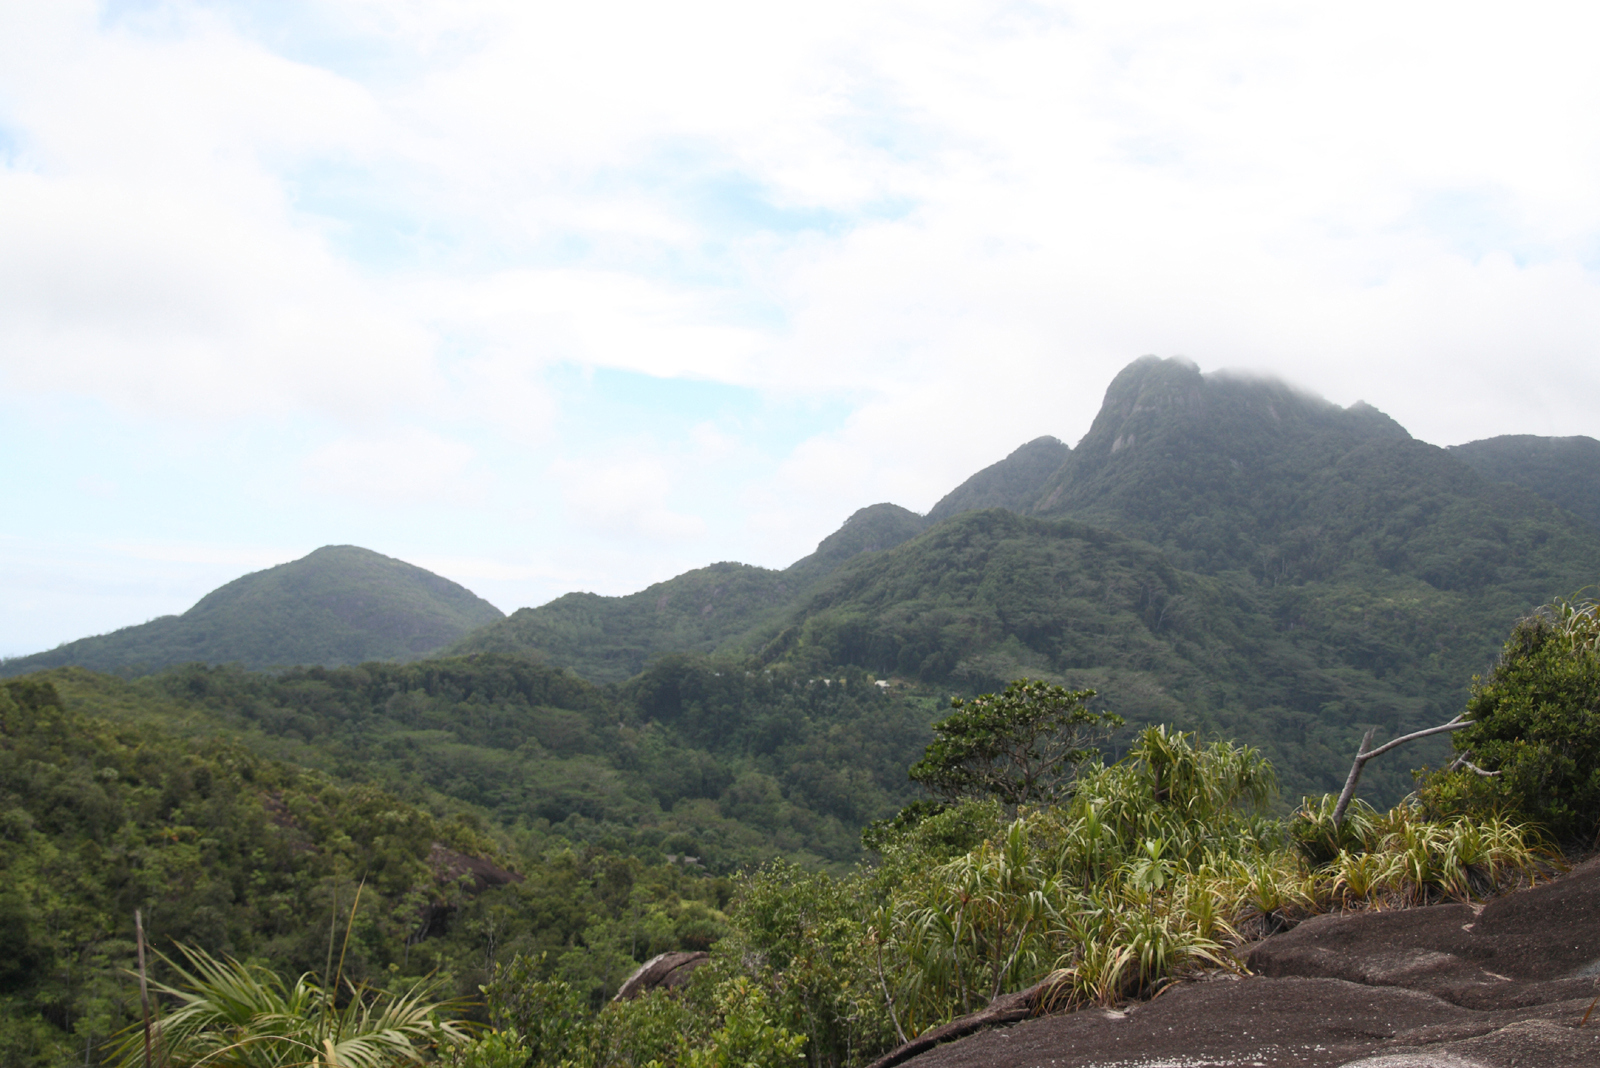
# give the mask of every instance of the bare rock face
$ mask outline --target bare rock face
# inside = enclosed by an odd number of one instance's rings
[[[524,876],[503,868],[487,859],[468,855],[449,848],[438,842],[433,842],[427,860],[438,882],[442,884],[459,882],[464,876],[470,879],[469,894],[476,895],[491,887],[524,881]]]
[[[490,888],[524,881],[524,876],[506,869],[485,858],[467,855],[434,841],[426,859],[441,892],[448,886],[456,886],[470,899]],[[413,944],[430,937],[441,936],[447,932],[456,907],[447,897],[419,907],[417,915],[417,926],[407,940]]]
[[[894,1068],[944,1043],[991,1028],[1019,1022],[1037,1015],[1042,1009],[1043,1000],[1048,996],[1049,981],[1043,981],[1025,990],[1000,996],[979,1012],[964,1016],[922,1034],[891,1051],[872,1063],[868,1068]]]
[[[631,1000],[651,991],[661,989],[672,990],[687,983],[693,970],[709,960],[709,954],[703,951],[691,952],[678,951],[661,954],[644,963],[623,983],[615,997],[616,1001]]]
[[[1249,955],[1250,977],[1221,976],[1172,986],[1156,999],[1118,1011],[1089,1009],[1065,1015],[1036,1017],[1010,1027],[993,1027],[932,1049],[919,1048],[881,1061],[923,1068],[1020,1068],[1045,1064],[1067,1068],[1200,1068],[1225,1065],[1296,1066],[1300,1068],[1574,1068],[1600,1066],[1600,1008],[1582,1028],[1579,1024],[1600,990],[1600,859],[1557,880],[1475,907],[1458,903],[1404,911],[1335,914],[1319,917],[1259,943]]]

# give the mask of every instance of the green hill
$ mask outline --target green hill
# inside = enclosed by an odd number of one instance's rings
[[[499,610],[460,585],[404,562],[353,546],[328,546],[290,563],[246,575],[213,591],[186,612],[0,663],[0,674],[15,675],[58,666],[75,665],[103,671],[143,672],[185,662],[238,663],[255,669],[300,664],[341,665],[381,659],[412,660],[449,644],[474,629],[503,618]]]
[[[1510,622],[1549,595],[1524,589],[1568,590],[1600,567],[1600,548],[1571,539],[1560,544],[1584,555],[1567,560],[1557,548],[1531,563],[1525,582],[1454,588],[1370,566],[1349,565],[1322,581],[1270,584],[1245,575],[1212,576],[1178,568],[1152,545],[1082,524],[992,510],[958,515],[899,548],[854,563],[796,608],[778,630],[749,636],[743,647],[809,672],[840,664],[958,692],[989,692],[1022,675],[1098,690],[1100,703],[1138,724],[1162,722],[1260,746],[1280,769],[1286,797],[1337,789],[1363,728],[1376,724],[1390,736],[1447,720],[1462,706],[1471,677],[1491,662]],[[1407,761],[1370,769],[1364,786],[1375,799],[1393,801],[1410,787],[1406,769],[1425,757],[1408,754]]]
[[[939,501],[928,513],[927,522],[933,524],[962,512],[992,508],[1002,508],[1019,512],[1028,511],[1037,500],[1044,485],[1066,462],[1071,453],[1070,448],[1056,438],[1045,436],[1024,444],[1003,459],[973,475]]]
[[[652,658],[668,653],[709,653],[777,616],[806,591],[853,557],[890,548],[916,535],[925,525],[922,517],[893,504],[880,504],[857,510],[838,531],[822,541],[815,552],[782,571],[724,562],[688,572],[629,596],[607,597],[590,593],[571,593],[537,608],[525,608],[464,638],[451,649],[454,654],[538,652],[596,682],[619,682],[641,672]]]
[[[1584,436],[1554,438],[1528,435],[1507,435],[1450,447],[1449,452],[1492,481],[1513,483],[1534,492],[1595,526],[1600,528],[1600,441]]]
[[[727,561],[696,569],[631,595],[611,597],[590,593],[570,593],[537,608],[524,608],[461,639],[449,650],[452,654],[537,652],[595,682],[618,682],[638,673],[653,656],[668,652],[711,652],[732,636],[743,632],[788,602],[795,589],[782,572]]]
[[[880,503],[858,510],[847,519],[840,529],[819,543],[817,550],[793,564],[783,572],[792,589],[798,593],[831,574],[847,562],[863,554],[880,552],[904,543],[923,531],[928,526],[928,520],[900,506],[888,503]]]
[[[1453,452],[1415,440],[1393,420],[1365,403],[1344,408],[1271,379],[1201,372],[1187,361],[1144,358],[1117,375],[1090,430],[1075,448],[1041,437],[971,478],[922,518],[888,504],[865,509],[807,558],[781,573],[725,564],[680,577],[629,598],[584,598],[595,627],[558,629],[575,598],[523,612],[463,642],[463,650],[499,634],[504,651],[536,649],[592,678],[617,680],[676,650],[754,657],[764,666],[827,676],[845,668],[898,677],[927,690],[982,692],[1025,674],[1098,689],[1103,702],[1136,723],[1164,721],[1260,745],[1283,773],[1287,794],[1336,788],[1365,725],[1393,734],[1449,719],[1518,616],[1600,578],[1600,533],[1531,488],[1485,477]],[[1392,800],[1409,786],[1399,767],[1368,773],[1376,796]]]

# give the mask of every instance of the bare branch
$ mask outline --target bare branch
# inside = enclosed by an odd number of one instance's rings
[[[1356,786],[1367,759],[1364,754],[1376,731],[1377,727],[1370,727],[1366,732],[1358,748],[1358,753],[1348,775],[1332,816],[1335,829],[1341,823],[1346,809],[1354,794]]]
[[[1467,726],[1471,723],[1459,716],[1448,723],[1408,734],[1393,740],[1371,751],[1364,754],[1365,759],[1372,759],[1408,742],[1428,736],[1440,733],[1453,731]]]
[[[1363,738],[1332,817],[1335,828],[1341,823],[1345,812],[1353,796],[1361,774],[1367,762],[1401,745],[1424,737],[1460,729],[1471,724],[1460,715],[1448,723],[1408,734],[1392,740],[1374,749],[1368,749],[1377,727],[1369,728]],[[1496,773],[1488,773],[1474,768],[1480,775],[1489,776]]]

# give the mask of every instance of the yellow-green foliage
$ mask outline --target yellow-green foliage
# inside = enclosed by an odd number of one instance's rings
[[[1147,992],[1197,967],[1237,967],[1232,947],[1326,908],[1399,906],[1489,894],[1536,875],[1547,859],[1524,829],[1502,820],[1429,822],[1414,806],[1381,813],[1359,804],[1340,833],[1331,828],[1332,797],[1307,801],[1287,835],[1282,824],[1261,815],[1272,785],[1272,769],[1254,749],[1219,743],[1202,747],[1188,734],[1154,727],[1142,733],[1125,761],[1090,769],[1078,779],[1070,804],[1022,812],[1002,827],[994,809],[970,805],[965,815],[991,827],[974,849],[938,863],[924,863],[932,836],[909,832],[885,860],[893,920],[883,939],[885,998],[903,1032],[914,1034],[1049,976],[1054,1004],[1111,1003]],[[1308,858],[1319,842],[1331,853],[1323,864]]]
[[[1198,963],[1225,964],[1225,942],[1238,936],[1234,926],[1249,906],[1248,873],[1272,887],[1255,898],[1277,903],[1277,826],[1260,815],[1272,784],[1271,767],[1252,749],[1221,744],[1199,747],[1191,735],[1154,727],[1142,733],[1126,760],[1112,767],[1092,767],[1079,777],[1070,804],[1024,812],[995,838],[897,888],[897,947],[906,960],[903,1000],[906,1030],[919,1031],[1054,973],[1058,1002],[1116,1001]]]
[[[1505,821],[1427,820],[1415,806],[1380,813],[1358,803],[1339,832],[1331,826],[1332,797],[1308,800],[1288,827],[1263,815],[1273,771],[1254,749],[1224,744],[1199,745],[1189,734],[1154,727],[1140,735],[1124,762],[1085,769],[1068,804],[1009,813],[996,801],[968,801],[894,833],[878,865],[837,878],[778,862],[744,876],[731,911],[732,930],[683,994],[609,1006],[587,1024],[559,1023],[582,1015],[563,983],[491,987],[491,999],[522,996],[515,1018],[497,1019],[503,1033],[463,1053],[462,1065],[491,1068],[511,1025],[528,1035],[518,1046],[529,1064],[673,1068],[726,1063],[784,1064],[802,1052],[812,1066],[860,1065],[900,1042],[1044,979],[1053,1008],[1115,1004],[1203,968],[1238,969],[1239,944],[1330,908],[1394,907],[1491,893],[1537,875],[1548,860],[1524,830]],[[1334,848],[1325,860],[1312,859],[1320,845]]]
[[[1339,837],[1340,849],[1313,872],[1313,898],[1318,907],[1400,907],[1424,904],[1447,898],[1466,900],[1500,892],[1537,877],[1557,864],[1558,855],[1545,848],[1532,830],[1499,816],[1428,819],[1420,807],[1405,803],[1384,814],[1358,803],[1352,806]],[[1333,797],[1309,799],[1295,817],[1294,828],[1321,845],[1332,839],[1331,814]]]
[[[445,1062],[455,1068],[702,1068],[793,1068],[803,1062],[809,1036],[788,1028],[769,984],[747,974],[731,974],[717,965],[699,969],[686,989],[650,992],[632,1000],[611,1002],[597,1013],[590,1013],[580,993],[563,980],[537,979],[538,962],[520,956],[508,967],[502,967],[484,989],[494,1028],[448,1051]]]
[[[399,993],[376,992],[350,983],[341,1006],[335,996],[340,980],[324,985],[308,972],[291,984],[267,968],[212,956],[202,950],[181,946],[185,963],[168,962],[181,981],[173,985],[154,983],[155,990],[177,1002],[152,1023],[151,1045],[159,1063],[175,1068],[308,1068],[325,1065],[380,1068],[420,1062],[422,1052],[462,1044],[468,1037],[463,1027],[449,1018],[464,1008],[458,1003],[432,999],[430,981],[420,981]],[[130,1025],[118,1050],[119,1068],[133,1068],[148,1063],[143,1026]]]

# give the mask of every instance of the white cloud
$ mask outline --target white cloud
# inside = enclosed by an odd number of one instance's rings
[[[432,310],[442,331],[470,339],[485,351],[507,354],[522,365],[538,368],[561,362],[638,371],[662,377],[688,376],[740,381],[754,377],[749,369],[765,340],[751,329],[717,322],[715,296],[615,271],[559,270],[514,270],[432,284],[418,283],[409,290],[418,303]]]
[[[667,504],[676,480],[667,463],[658,458],[642,455],[607,459],[560,460],[551,468],[562,486],[564,498],[578,522],[591,531],[610,537],[669,542],[696,537],[707,530],[702,518],[672,510]]]
[[[314,491],[336,498],[356,498],[382,508],[402,510],[417,508],[421,502],[471,502],[482,499],[488,488],[487,478],[474,470],[475,451],[469,444],[414,427],[372,436],[338,439],[317,449],[303,460],[305,479]]]
[[[254,426],[312,425],[329,446],[300,462],[306,508],[372,507],[403,491],[468,509],[510,546],[533,511],[544,518],[499,582],[607,587],[716,554],[786,564],[858,506],[889,498],[922,509],[966,475],[1041,432],[1076,440],[1117,368],[1146,352],[1280,373],[1345,403],[1365,398],[1441,444],[1506,432],[1595,433],[1600,336],[1600,71],[1588,55],[1599,15],[1563,3],[1518,6],[1066,3],[568,4],[352,0],[300,7],[160,2],[118,19],[86,0],[0,9],[0,391],[82,398],[156,421]],[[854,414],[781,456],[761,457],[730,428],[689,419],[680,440],[646,440],[626,426],[571,427],[555,366],[600,367],[745,385],[775,397],[849,398]],[[466,550],[417,542],[417,551],[452,560]]]

